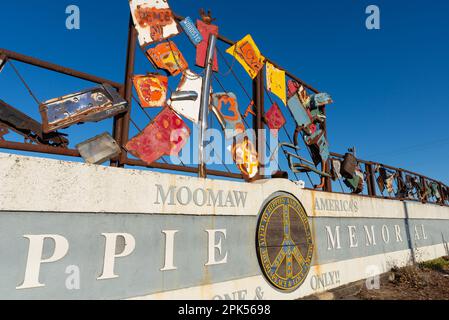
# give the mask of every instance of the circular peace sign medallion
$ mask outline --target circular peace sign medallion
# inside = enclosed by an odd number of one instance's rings
[[[314,247],[308,219],[305,210],[299,201],[292,196],[285,194],[276,197],[268,202],[262,213],[257,230],[257,251],[261,267],[266,278],[275,287],[284,291],[293,291],[300,287],[309,273],[312,260]]]

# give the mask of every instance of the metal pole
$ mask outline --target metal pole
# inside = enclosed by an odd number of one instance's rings
[[[259,180],[264,174],[262,165],[265,161],[265,152],[264,148],[265,142],[265,137],[259,135],[264,127],[263,121],[264,109],[264,86],[263,81],[264,79],[263,74],[263,70],[261,70],[253,81],[253,101],[255,105],[256,109],[256,115],[253,119],[253,128],[255,132],[255,138],[256,148],[259,158],[259,164],[258,175],[253,180]]]
[[[128,104],[128,109],[127,111],[118,122],[116,127],[117,131],[121,135],[120,144],[121,146],[125,146],[128,142],[129,138],[129,132],[131,113],[132,105],[132,101],[133,85],[132,78],[134,73],[135,63],[135,59],[137,40],[137,32],[134,26],[132,16],[130,16],[128,39],[127,60],[125,75],[124,94],[124,98]],[[122,152],[119,160],[120,166],[124,166],[126,162],[127,158],[127,154],[122,148]]]
[[[210,96],[211,80],[213,69],[213,59],[215,51],[217,40],[217,35],[211,34],[209,38],[208,50],[206,60],[206,66],[205,75],[203,79],[202,88],[202,92],[200,108],[200,115],[199,124],[200,122],[198,145],[199,143],[199,178],[207,178],[207,173],[205,161],[205,143],[204,138],[208,125],[208,116],[210,100]]]

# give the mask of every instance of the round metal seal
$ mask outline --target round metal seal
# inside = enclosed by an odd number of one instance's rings
[[[314,248],[313,241],[307,215],[303,206],[297,199],[290,195],[286,194],[281,194],[269,201],[262,212],[257,230],[257,252],[260,265],[267,280],[275,287],[283,291],[293,291],[299,288],[305,280],[310,270]]]

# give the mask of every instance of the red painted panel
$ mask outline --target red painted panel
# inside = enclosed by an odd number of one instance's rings
[[[204,68],[206,63],[206,58],[207,54],[208,44],[210,34],[214,34],[218,36],[219,30],[218,26],[210,24],[205,23],[200,20],[197,20],[197,27],[203,37],[203,41],[197,46],[196,65]],[[213,70],[218,73],[218,67],[217,50],[215,50],[213,64]]]

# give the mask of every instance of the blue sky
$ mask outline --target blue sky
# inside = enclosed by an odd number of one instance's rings
[[[200,7],[212,9],[221,33],[231,39],[237,40],[249,33],[253,36],[263,54],[320,90],[329,92],[336,102],[328,108],[328,127],[331,150],[343,154],[348,147],[357,146],[358,157],[416,171],[449,184],[448,158],[449,154],[449,105],[449,2],[445,0],[424,1],[338,0],[295,1],[279,0],[273,2],[249,0],[206,1],[202,0],[171,0],[170,5],[177,14],[197,18]],[[2,2],[2,18],[0,22],[0,47],[30,55],[123,83],[129,13],[128,1],[82,0],[65,1],[45,0],[37,1],[23,0]],[[89,87],[92,84],[17,64],[41,101]],[[37,108],[8,67],[0,75],[0,98],[20,108],[40,120]],[[97,125],[89,124],[68,129],[74,142],[79,142],[108,129],[109,121]],[[79,5],[81,12],[81,30],[70,31],[65,28],[65,8],[71,4]],[[368,31],[365,26],[365,8],[372,3],[381,8],[381,30]],[[137,66],[137,72],[151,71],[151,66],[139,51]],[[173,39],[184,52],[184,46],[191,46],[183,34]],[[145,116],[135,113],[134,117],[142,128],[146,125]],[[242,96],[241,107],[243,113],[248,102]],[[246,76],[244,82],[250,90],[250,79]],[[193,62],[193,54],[187,51],[186,56]],[[221,63],[223,73],[228,69]],[[246,75],[238,70],[243,79]]]

